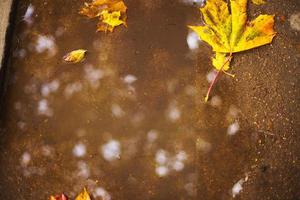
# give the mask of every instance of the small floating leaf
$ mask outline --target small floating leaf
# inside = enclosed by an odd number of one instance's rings
[[[63,57],[64,61],[72,63],[77,63],[83,61],[85,57],[85,55],[87,51],[88,50],[81,49],[77,49],[79,50],[75,50],[67,54]]]
[[[77,196],[75,200],[91,200],[90,196],[86,188],[84,188],[82,192]]]

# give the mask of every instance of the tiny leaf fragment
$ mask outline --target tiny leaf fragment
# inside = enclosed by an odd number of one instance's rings
[[[76,200],[91,200],[90,196],[86,188],[84,188],[82,192],[74,199]]]
[[[48,200],[68,200],[68,197],[66,195],[62,194],[60,195],[54,196],[50,196],[50,199]]]
[[[252,0],[253,3],[257,5],[261,5],[266,3],[265,0]]]
[[[75,50],[70,52],[63,57],[64,61],[71,63],[78,63],[84,60],[87,50],[83,49],[77,49],[79,50]]]

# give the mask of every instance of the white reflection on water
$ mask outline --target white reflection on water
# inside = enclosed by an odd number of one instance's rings
[[[89,178],[90,174],[90,169],[87,163],[83,161],[79,161],[77,164],[77,174],[76,174],[77,176],[85,179]]]
[[[99,81],[104,77],[104,73],[102,69],[96,68],[92,65],[90,64],[88,64],[84,66],[85,76],[86,80],[90,83],[91,87],[95,88],[99,88],[98,87],[100,83]]]
[[[20,160],[20,164],[22,168],[23,175],[26,177],[28,177],[32,175],[37,175],[41,176],[45,174],[45,170],[46,169],[33,166],[30,166],[30,165],[32,161],[32,157],[30,153],[28,152],[24,152],[21,157]]]
[[[129,74],[130,75],[126,75],[123,79],[125,83],[130,84],[134,83],[137,79],[138,78],[133,75]]]
[[[207,75],[206,78],[209,83],[211,83],[214,79],[216,77],[217,73],[213,68]]]
[[[188,5],[194,5],[194,4],[200,7],[204,6],[204,5],[206,1],[207,0],[179,0],[182,2]]]
[[[180,119],[181,115],[181,112],[177,106],[177,103],[175,102],[171,102],[167,111],[167,117],[168,117],[170,121],[175,122]]]
[[[183,161],[187,160],[187,155],[185,151],[181,151],[176,154],[176,159],[179,161]]]
[[[113,116],[119,118],[124,116],[125,114],[124,110],[117,104],[112,104],[111,108],[112,114]]]
[[[183,162],[175,160],[173,163],[172,167],[175,171],[179,171],[183,170],[185,165],[184,164]]]
[[[99,187],[95,188],[95,189],[93,193],[93,195],[95,198],[99,197],[103,200],[111,200],[111,195],[102,187]]]
[[[234,199],[236,196],[237,195],[242,191],[243,187],[242,186],[244,182],[244,179],[239,180],[237,183],[235,183],[232,189],[232,195]]]
[[[156,130],[150,130],[147,134],[147,138],[148,142],[153,143],[158,137],[158,131]]]
[[[221,97],[220,97],[216,95],[217,96],[214,96],[212,97],[210,102],[211,106],[216,108],[221,107],[222,103],[222,101]]]
[[[240,192],[241,192],[243,188],[243,184],[248,181],[248,174],[246,174],[245,178],[240,179],[237,183],[236,182],[232,188],[231,192],[234,199]]]
[[[53,80],[52,82],[48,83],[44,83],[41,87],[41,92],[42,96],[46,97],[52,93],[57,91],[59,89],[60,85],[60,84],[58,80]]]
[[[235,135],[238,131],[239,131],[240,127],[239,123],[237,121],[229,125],[228,129],[227,130],[227,134],[231,136]]]
[[[121,151],[121,145],[119,141],[115,140],[111,140],[106,143],[107,144],[102,145],[101,150],[102,155],[105,160],[109,161],[113,161],[119,159],[120,159]]]
[[[79,143],[75,145],[72,152],[74,153],[72,154],[76,157],[84,157],[86,154],[86,145],[83,144],[83,143]]]
[[[33,24],[33,16],[35,9],[35,7],[31,4],[30,4],[27,9],[24,16],[23,15],[23,20],[28,24],[26,25],[30,25],[29,26]]]
[[[53,111],[49,106],[48,100],[44,99],[43,99],[39,101],[38,104],[38,114],[40,115],[44,115],[50,117],[53,115]]]
[[[35,49],[37,53],[42,53],[47,52],[49,57],[50,57],[54,56],[57,52],[57,48],[55,42],[55,40],[53,36],[39,35],[36,42]]]
[[[169,174],[169,168],[165,166],[160,166],[156,167],[155,171],[158,176],[163,177]]]
[[[67,84],[66,88],[65,86],[64,94],[67,99],[73,96],[73,94],[74,94],[81,91],[82,89],[82,84],[79,82],[75,82],[73,83]]]
[[[187,160],[187,155],[185,151],[181,151],[176,154],[175,156],[171,156],[171,154],[165,150],[161,149],[156,152],[155,159],[156,163],[156,167],[155,171],[158,176],[162,177],[166,176],[173,170],[178,172],[183,170],[185,166],[184,162]]]
[[[187,36],[187,43],[190,50],[195,50],[199,48],[200,40],[198,35],[194,32],[189,32]]]
[[[31,160],[31,154],[28,152],[24,152],[21,157],[20,162],[22,167],[27,167],[29,164]]]
[[[162,150],[159,150],[156,152],[155,159],[157,163],[157,164],[161,165],[165,165],[166,164],[168,159],[167,158],[167,153],[166,151],[161,149]]]

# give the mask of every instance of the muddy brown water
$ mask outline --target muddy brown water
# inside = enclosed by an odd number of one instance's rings
[[[85,1],[35,0],[25,0],[18,3],[9,70],[9,83],[1,116],[0,177],[0,199],[46,199],[52,194],[64,193],[73,198],[83,187],[87,187],[95,199],[111,200],[136,199],[150,200],[225,199],[238,198],[255,171],[266,172],[270,166],[256,164],[258,158],[254,148],[259,142],[259,135],[273,135],[267,132],[255,133],[242,119],[244,114],[237,105],[237,97],[232,91],[233,79],[223,75],[214,91],[210,103],[205,104],[203,100],[212,75],[210,58],[212,54],[209,47],[197,39],[193,33],[188,30],[187,25],[201,23],[197,5],[185,1],[141,0],[128,0],[128,27],[117,27],[113,33],[95,33],[97,20],[88,20],[77,13]],[[84,62],[77,64],[65,64],[61,58],[68,52],[79,48],[87,49],[88,53]]]

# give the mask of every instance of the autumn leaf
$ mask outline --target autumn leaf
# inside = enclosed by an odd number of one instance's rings
[[[274,23],[274,15],[260,15],[255,19],[249,22],[247,20],[247,0],[230,0],[230,8],[224,0],[207,0],[205,7],[199,9],[204,17],[205,26],[188,26],[196,32],[201,39],[210,45],[215,53],[215,56],[212,60],[214,68],[219,72],[211,84],[205,98],[207,102],[212,88],[215,83],[220,72],[224,72],[231,75],[225,71],[230,70],[230,63],[232,59],[232,54],[238,52],[247,50],[271,43],[273,38],[276,34],[273,29]]]
[[[58,196],[50,196],[50,199],[48,200],[68,200],[68,197],[66,195],[62,194]]]
[[[86,188],[84,188],[82,192],[74,199],[76,200],[91,200],[90,196]]]
[[[77,50],[71,51],[71,52],[67,54],[63,57],[64,61],[72,63],[78,63],[84,60],[86,52],[88,51],[83,49],[79,49]]]
[[[106,32],[108,31],[112,32],[113,31],[115,27],[122,25],[127,26],[126,22],[127,16],[126,14],[127,8],[125,4],[122,0],[94,0],[90,3],[85,3],[85,4],[83,8],[82,7],[79,13],[89,18],[98,18],[99,20],[97,30]]]

